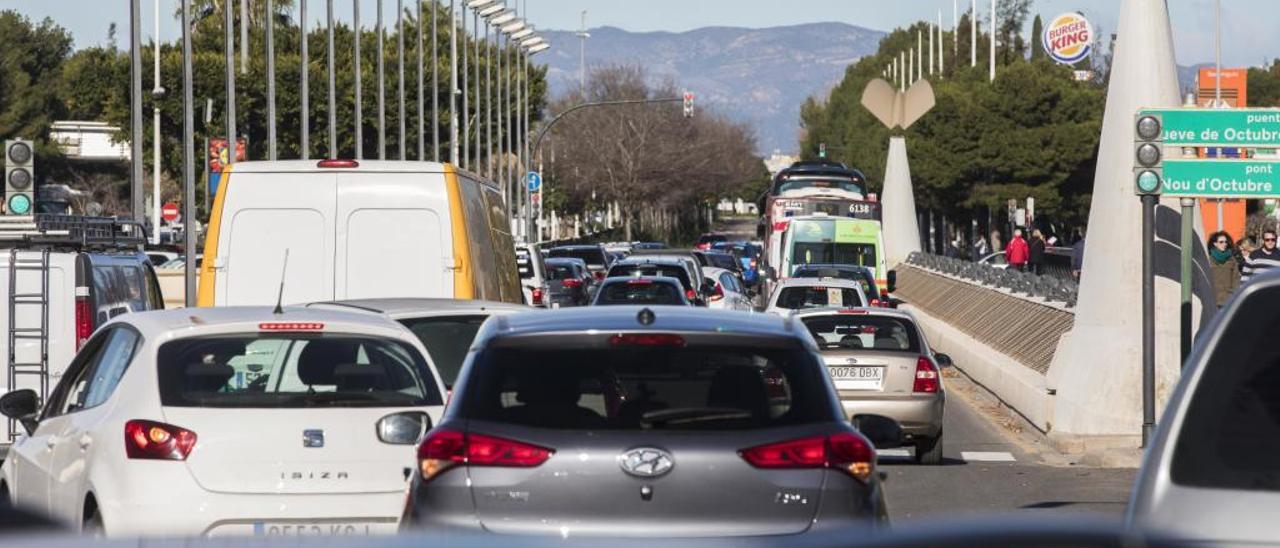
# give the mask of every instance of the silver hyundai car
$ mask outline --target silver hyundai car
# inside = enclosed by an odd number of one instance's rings
[[[895,447],[903,434],[894,420],[872,415],[847,420],[811,335],[796,319],[691,308],[618,306],[515,314],[486,322],[472,347],[444,417],[419,446],[418,463],[405,516],[406,527],[524,535],[639,537],[733,537],[798,534],[886,524],[887,516],[874,445]]]

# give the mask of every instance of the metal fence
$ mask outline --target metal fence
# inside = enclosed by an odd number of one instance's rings
[[[915,266],[968,280],[986,286],[1001,288],[1033,298],[1039,298],[1062,303],[1068,308],[1076,306],[1078,293],[1078,282],[1052,274],[1038,275],[1013,269],[998,268],[986,264],[976,263],[947,257],[916,252],[908,257],[906,264]]]

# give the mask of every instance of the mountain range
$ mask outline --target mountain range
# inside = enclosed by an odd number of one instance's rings
[[[613,27],[590,28],[586,54],[588,70],[613,65],[638,65],[645,68],[654,84],[670,80],[679,88],[695,92],[695,108],[710,108],[755,128],[758,148],[763,154],[776,150],[794,152],[798,145],[800,106],[809,95],[824,94],[840,80],[847,66],[876,51],[884,32],[840,23],[819,23],[758,29],[723,27],[707,27],[684,32],[631,32]],[[545,31],[546,40],[553,46],[538,61],[549,64],[548,78],[553,98],[579,85],[581,40],[575,31]]]

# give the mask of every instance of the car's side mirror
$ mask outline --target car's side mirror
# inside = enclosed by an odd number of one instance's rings
[[[942,353],[936,353],[934,356],[935,361],[937,361],[938,365],[943,368],[952,367],[954,364],[950,356],[946,354]]]
[[[854,427],[870,440],[877,449],[884,449],[900,447],[902,445],[903,435],[902,429],[898,422],[890,418],[879,415],[869,414],[860,414],[854,416],[851,421]]]
[[[887,290],[891,293],[896,291],[897,275],[896,270],[890,270],[887,274]]]
[[[39,397],[35,391],[30,389],[23,389],[10,392],[0,398],[0,415],[19,421],[30,436],[34,432],[38,423],[39,403]]]

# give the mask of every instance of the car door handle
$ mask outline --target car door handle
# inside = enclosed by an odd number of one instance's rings
[[[88,449],[92,443],[92,439],[87,433],[81,437],[79,441],[79,445],[82,450]]]

